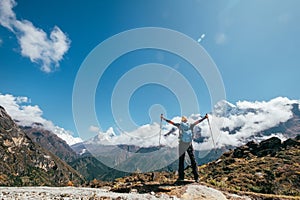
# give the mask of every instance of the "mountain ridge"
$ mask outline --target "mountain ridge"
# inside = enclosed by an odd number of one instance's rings
[[[47,130],[41,125],[33,125],[31,126],[18,126],[36,143],[37,143],[63,160],[67,162],[70,162],[78,158],[78,156],[76,152],[62,139],[52,132],[48,130]]]
[[[98,160],[86,152],[79,158],[73,161],[80,161],[84,165],[75,164],[71,166],[79,166],[72,168],[55,156],[53,152],[52,153],[42,148],[42,144],[38,144],[31,139],[10,117],[0,105],[0,147],[2,152],[1,157],[10,164],[14,170],[21,169],[21,170],[13,172],[11,176],[7,176],[7,164],[0,167],[0,185],[59,185],[64,186],[67,182],[71,180],[78,184],[83,184],[83,179],[76,180],[80,174],[73,169],[74,168],[80,172],[80,168],[85,170],[84,175],[91,181],[85,186],[94,187],[100,187],[107,186],[111,187],[111,191],[120,192],[128,192],[132,190],[140,190],[146,192],[155,189],[156,192],[167,190],[168,187],[161,187],[165,185],[173,184],[176,179],[176,172],[159,172],[139,173],[137,172],[130,175],[126,173],[120,174],[121,177],[110,183],[99,181],[94,178],[106,179],[101,173],[106,173],[110,178],[117,172],[113,169],[110,169],[101,163],[101,165],[94,165]],[[281,195],[286,199],[290,196],[300,196],[300,185],[296,185],[300,182],[299,176],[300,170],[300,137],[298,133],[299,107],[295,106],[296,111],[293,117],[286,122],[290,127],[279,125],[286,131],[292,131],[286,136],[297,135],[295,139],[291,138],[282,141],[276,137],[271,137],[258,143],[254,141],[248,141],[245,145],[237,147],[226,152],[217,160],[199,166],[200,180],[213,187],[233,193],[242,193],[246,194],[255,193],[253,199],[268,199],[266,196],[270,195],[276,198]],[[118,148],[129,151],[142,154],[155,151],[157,147],[148,148],[123,145],[106,149],[107,152],[111,152],[111,148]],[[36,172],[26,169],[22,171],[22,156],[18,156],[19,152],[24,152],[23,156],[28,154],[36,158],[38,165],[30,165]],[[186,178],[192,178],[192,174],[190,169],[187,164]],[[32,133],[37,132],[36,136],[40,136],[42,130],[29,128]],[[38,180],[32,181],[35,177],[26,175],[27,170],[35,176],[39,176]],[[53,171],[58,170],[61,176],[57,177]],[[52,175],[50,182],[47,176],[47,172]],[[94,168],[94,174],[87,173]],[[14,182],[8,182],[8,179],[14,180]],[[48,163],[49,157],[53,162]],[[26,152],[27,148],[33,151]],[[17,148],[25,145],[25,148]],[[14,164],[17,160],[18,166]],[[19,177],[16,181],[13,179]],[[293,186],[289,183],[295,183]],[[87,168],[87,164],[91,166]]]
[[[112,157],[114,157],[109,163],[113,166],[119,165],[124,167],[126,169],[134,169],[131,171],[139,171],[132,163],[137,163],[136,159],[134,155],[140,152],[145,153],[150,153],[157,148],[157,149],[161,148],[157,146],[144,147],[136,145],[136,146],[130,144],[114,145],[105,145],[97,142],[101,137],[96,136],[91,140],[71,147],[78,153],[83,151],[88,152],[92,148],[92,155],[96,157],[100,155],[99,159],[102,160],[104,155],[108,154]],[[277,125],[270,128],[267,128],[261,131],[251,133],[248,137],[241,137],[239,144],[245,144],[253,140],[257,142],[267,139],[273,136],[278,136],[282,139],[294,138],[298,134],[300,134],[300,127],[299,123],[300,119],[299,103],[290,103],[292,104],[286,103],[282,103],[282,107],[289,110],[289,119],[283,122],[279,122]],[[203,134],[204,131],[208,131],[206,127],[201,127],[200,134],[196,133],[195,141],[194,145],[196,158],[198,164],[204,164],[212,161],[216,159],[226,151],[239,146],[237,145],[225,145],[221,147],[217,147],[216,149],[198,150],[197,145],[201,145],[203,142],[207,142],[209,135]],[[229,106],[232,111],[230,117],[239,117],[243,112],[243,115],[247,116],[252,113],[256,113],[263,112],[261,107],[254,109],[254,105],[246,106],[240,106],[241,110],[237,112],[237,106],[224,101],[218,106]],[[235,136],[236,133],[242,131],[242,127],[229,128],[226,126],[230,126],[230,122],[223,125],[223,131],[229,135],[221,135],[215,138],[216,143],[226,137],[230,138],[231,135]],[[177,161],[175,160],[165,167],[176,172],[178,166],[173,163]],[[170,148],[169,152],[177,153],[176,146],[174,149]],[[280,99],[275,99],[273,103],[276,105]],[[255,122],[255,115],[251,115],[254,119],[250,119]],[[160,162],[165,163],[163,156]],[[175,137],[175,141],[177,136],[171,135],[171,137]],[[249,125],[256,125],[254,122]],[[117,157],[113,156],[117,153]],[[251,109],[245,109],[245,107],[249,108]],[[151,168],[150,164],[148,168]]]
[[[6,112],[4,108],[0,105],[0,158],[2,161],[0,167],[0,185],[5,186],[28,186],[37,185],[60,186],[65,186],[71,180],[75,185],[79,185],[84,182],[84,178],[76,171],[55,155],[34,142],[32,140],[12,119]]]
[[[48,130],[44,130],[42,124],[34,124],[29,127],[21,127],[33,141],[62,159],[82,173],[90,180],[95,178],[99,178],[105,180],[111,180],[125,174],[115,172],[116,176],[109,177],[104,174],[108,173],[114,175],[113,170],[110,169],[115,167],[113,166],[119,165],[124,168],[134,171],[139,171],[140,169],[132,165],[132,163],[139,163],[143,166],[145,166],[146,162],[140,162],[138,158],[135,154],[145,155],[148,153],[154,152],[161,147],[155,146],[146,147],[140,146],[136,146],[131,144],[105,145],[96,146],[95,148],[100,156],[99,158],[94,153],[90,155],[89,148],[89,144],[93,149],[91,141],[82,143],[78,143],[69,147],[64,141],[59,139],[55,134]],[[281,132],[283,137],[287,138],[292,137],[300,133],[300,125],[299,127],[300,116],[299,103],[295,101],[288,101],[284,98],[278,98],[271,101],[276,105],[280,103],[277,102],[283,101],[278,108],[290,109],[292,115],[287,121],[281,122],[275,126],[253,134],[249,137],[244,137],[243,142],[245,144],[253,139],[258,142],[268,137],[272,137],[276,133]],[[198,164],[204,164],[212,161],[216,159],[229,149],[235,148],[235,146],[226,145],[221,148],[206,150],[195,150],[196,157]],[[238,105],[244,103],[240,103],[234,105],[226,101],[224,101],[217,105],[220,106],[230,107],[231,113],[229,117],[249,114],[262,112],[262,106],[254,107],[258,105],[251,104],[250,106],[246,105]],[[196,146],[204,142],[209,142],[207,134],[206,136],[207,127],[201,127],[200,134],[196,133],[195,146]],[[233,130],[229,123],[224,123],[230,127],[222,129],[226,132],[227,131],[229,135],[234,135],[242,129],[241,127],[236,127]],[[177,167],[176,160],[172,160],[171,163],[161,170],[177,171]],[[108,140],[117,137],[111,128]],[[103,159],[109,163],[110,163],[109,167],[98,161]],[[166,163],[167,155],[166,157],[162,156],[159,162]],[[97,135],[92,141],[98,142],[96,140],[103,138]],[[176,153],[177,152],[176,148],[168,150],[168,152]],[[225,137],[223,134],[216,138],[216,141]],[[153,170],[153,166],[150,165],[145,167]],[[168,137],[174,137],[177,142],[177,137],[172,134]],[[193,115],[192,118],[196,120],[199,116]],[[268,107],[268,102],[262,102]],[[165,127],[162,131],[169,131]],[[85,160],[89,164],[83,164]],[[58,144],[53,143],[54,139]],[[269,112],[267,108],[265,112]],[[188,166],[188,161],[185,165]],[[94,172],[100,172],[98,174]],[[117,156],[112,155],[117,154]]]

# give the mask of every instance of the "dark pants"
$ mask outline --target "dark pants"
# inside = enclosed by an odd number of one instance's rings
[[[184,179],[184,168],[185,152],[187,151],[188,154],[190,158],[192,170],[194,177],[195,180],[197,180],[199,176],[198,173],[197,165],[194,154],[194,150],[192,144],[193,143],[188,143],[180,141],[179,142],[179,169],[178,171],[179,175],[179,179]]]

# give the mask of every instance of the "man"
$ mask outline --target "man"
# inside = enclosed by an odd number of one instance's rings
[[[184,180],[184,168],[185,152],[187,151],[191,161],[191,165],[195,181],[198,182],[199,175],[198,174],[197,164],[195,159],[194,152],[192,144],[193,136],[193,130],[194,126],[198,124],[209,117],[208,116],[207,113],[203,118],[198,120],[192,124],[187,123],[187,118],[184,116],[182,116],[181,121],[181,123],[175,123],[172,121],[165,118],[161,114],[161,119],[162,119],[171,124],[175,126],[179,129],[179,167],[178,172],[179,176],[178,181],[180,181]]]

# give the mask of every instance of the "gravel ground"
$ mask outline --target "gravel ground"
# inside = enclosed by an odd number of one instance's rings
[[[217,190],[201,185],[195,184],[191,184],[184,187],[184,191],[175,189],[171,192],[174,194],[180,194],[180,199],[174,195],[169,196],[169,195],[163,193],[161,194],[157,194],[153,192],[145,194],[131,193],[119,193],[111,192],[104,188],[100,189],[93,188],[73,187],[0,187],[0,200],[62,200],[141,200],[139,199],[148,200],[156,200],[154,199],[171,200],[169,199],[177,200],[181,199],[188,200],[194,199],[199,200],[205,199],[214,200],[225,200],[227,199],[223,193]]]
[[[164,194],[161,195],[151,194],[123,193],[119,193],[109,192],[104,189],[87,188],[71,187],[0,187],[0,199],[3,200],[40,200],[38,199],[45,200],[93,200],[91,199],[100,200],[104,199],[110,200],[108,199],[115,200],[131,200],[146,199],[150,200],[159,199],[167,199],[165,200],[174,199],[179,199],[175,197],[170,197]]]

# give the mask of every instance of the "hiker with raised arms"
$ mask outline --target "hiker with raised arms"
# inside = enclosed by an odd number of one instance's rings
[[[184,168],[185,152],[187,151],[191,161],[191,165],[194,177],[194,179],[197,183],[199,181],[199,177],[198,172],[197,165],[194,154],[194,150],[192,144],[193,136],[193,132],[194,126],[198,124],[209,117],[208,116],[207,113],[204,117],[191,124],[188,123],[187,117],[183,116],[182,115],[181,122],[179,123],[175,123],[172,121],[165,118],[161,114],[161,119],[175,126],[179,129],[179,167],[178,172],[179,178],[178,176],[178,181],[183,181],[184,179]]]

